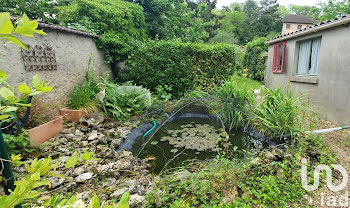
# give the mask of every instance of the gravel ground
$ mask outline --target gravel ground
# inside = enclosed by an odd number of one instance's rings
[[[347,171],[350,175],[350,132],[347,130],[342,130],[323,134],[324,138],[325,138],[324,145],[328,147],[334,154],[339,164],[343,166]],[[333,192],[327,187],[325,183],[322,183],[322,187],[321,187],[312,194],[310,193],[311,199],[308,196],[310,203],[312,199],[312,207],[349,207],[350,203],[348,198],[349,196],[348,194],[350,191],[349,181],[345,189],[338,192]],[[340,127],[332,123],[324,120],[319,120],[316,124],[315,129],[320,129]],[[333,184],[336,185],[340,184],[342,180],[341,175],[336,179],[334,179]],[[342,204],[345,205],[347,206],[342,206]]]

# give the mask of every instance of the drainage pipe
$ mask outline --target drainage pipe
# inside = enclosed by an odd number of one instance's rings
[[[331,132],[336,131],[347,129],[350,129],[350,126],[346,126],[344,127],[340,127],[325,129],[316,130],[312,131],[307,131],[303,133],[310,134],[308,133],[314,134],[318,134],[327,133]],[[276,136],[277,139],[284,138],[288,138],[292,136],[289,134],[285,134],[283,135]]]
[[[305,133],[319,134],[320,133],[326,133],[340,130],[349,129],[350,129],[350,126],[347,126],[343,127],[339,127],[335,128],[323,129],[311,131],[306,131]]]

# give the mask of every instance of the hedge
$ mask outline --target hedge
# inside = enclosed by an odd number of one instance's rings
[[[256,38],[247,44],[246,49],[243,55],[243,59],[242,63],[244,68],[248,69],[248,73],[249,77],[253,79],[262,81],[264,80],[265,64],[265,58],[263,57],[263,53],[268,51],[268,47],[266,43],[265,45],[265,43],[267,39],[266,37],[259,37],[261,38]]]
[[[220,83],[223,79],[234,73],[236,66],[236,50],[233,45],[221,44],[215,44],[211,45],[199,43],[184,43],[178,40],[166,41],[155,41],[151,40],[147,42],[136,41],[131,44],[127,62],[129,69],[120,73],[122,81],[132,80],[136,84],[141,85],[154,91],[158,85],[167,85],[172,87],[170,92],[174,97],[178,97],[187,91],[191,90],[198,86],[204,90],[209,91],[216,85]]]

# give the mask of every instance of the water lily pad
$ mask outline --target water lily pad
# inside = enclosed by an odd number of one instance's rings
[[[178,152],[178,149],[171,149],[170,152],[174,153]]]
[[[151,145],[155,145],[158,144],[158,141],[153,141],[152,140]]]

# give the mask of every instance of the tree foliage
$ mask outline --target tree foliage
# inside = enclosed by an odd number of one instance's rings
[[[102,1],[86,0],[76,0],[72,5],[60,7],[59,10],[58,17],[62,23],[66,24],[73,23],[81,25],[88,29],[93,30],[101,37],[98,42],[98,46],[104,50],[106,61],[114,66],[117,61],[124,60],[127,56],[125,52],[128,45],[131,40],[145,40],[146,36],[146,25],[142,7],[136,4],[119,0],[106,0]]]
[[[50,23],[59,23],[58,19],[56,17],[57,12],[56,7],[58,6],[62,6],[71,4],[75,0],[54,0],[56,1],[48,0],[2,0],[0,4],[0,12],[9,12],[12,14],[10,15],[19,16],[25,14],[31,19],[39,20],[42,21]]]

